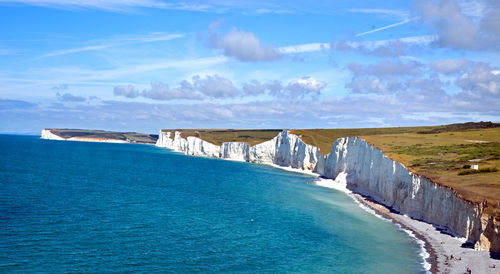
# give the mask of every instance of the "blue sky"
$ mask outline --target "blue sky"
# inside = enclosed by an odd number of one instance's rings
[[[463,1],[285,1],[239,1],[85,0],[0,0],[0,132],[37,133],[43,128],[79,128],[150,132],[156,132],[161,128],[337,128],[430,125],[483,120],[500,122],[500,4],[493,0]]]

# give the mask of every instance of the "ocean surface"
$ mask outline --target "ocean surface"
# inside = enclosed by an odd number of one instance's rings
[[[347,195],[339,191],[313,185],[314,177],[261,165],[187,156],[149,145],[115,144],[42,140],[35,136],[0,135],[0,272],[253,272],[354,273],[417,273],[423,271],[420,248],[416,241],[394,225],[363,210]]]

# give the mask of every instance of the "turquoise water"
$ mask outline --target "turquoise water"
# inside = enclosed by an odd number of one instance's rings
[[[152,146],[139,145],[51,141],[32,136],[0,135],[0,272],[265,272],[346,273],[372,272],[377,273],[413,273],[422,271],[419,246],[408,235],[391,224],[360,209],[353,200],[341,192],[312,185],[312,177],[261,165],[187,156]]]

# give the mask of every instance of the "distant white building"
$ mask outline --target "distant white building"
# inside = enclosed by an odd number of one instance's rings
[[[471,165],[471,169],[478,170],[479,166],[478,168],[478,165]]]

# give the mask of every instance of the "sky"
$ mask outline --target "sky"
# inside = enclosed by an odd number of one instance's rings
[[[210,0],[206,1],[126,0],[0,0],[0,132],[35,134],[44,128],[76,128],[155,133],[164,128],[347,128],[436,125],[472,121],[500,121],[500,2],[496,0],[453,1],[449,0],[381,1],[314,0],[310,1]]]

